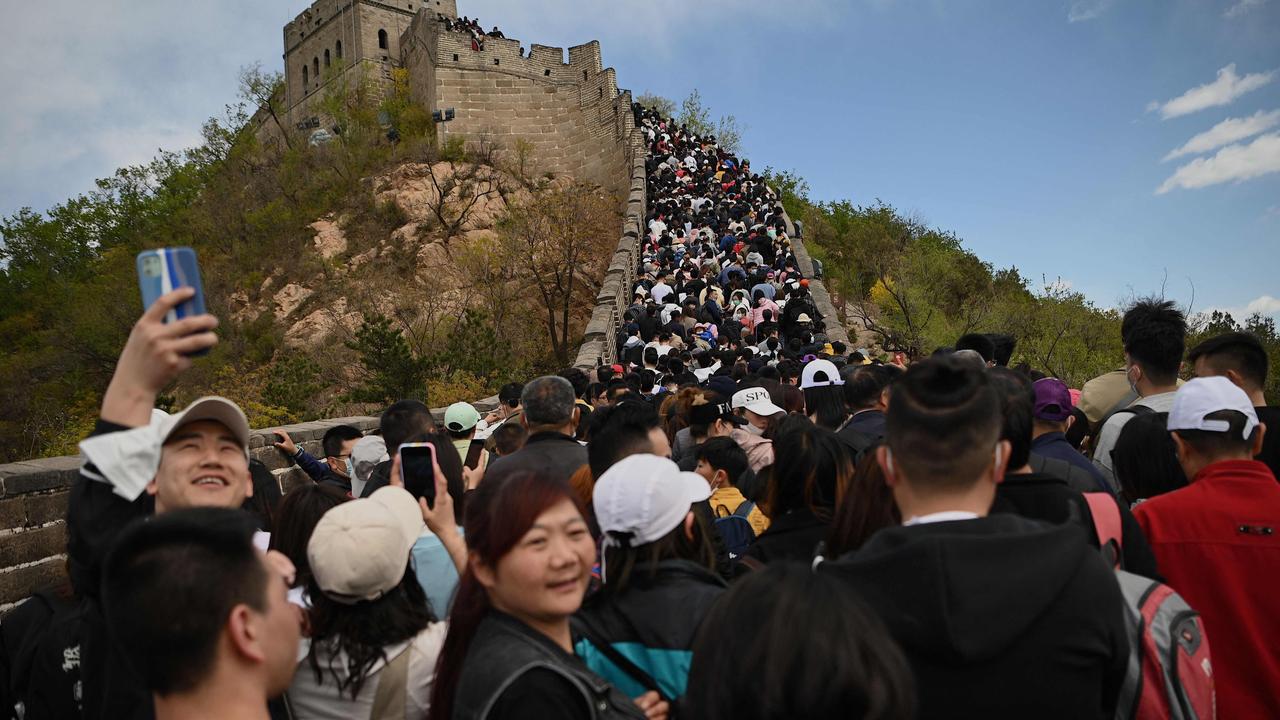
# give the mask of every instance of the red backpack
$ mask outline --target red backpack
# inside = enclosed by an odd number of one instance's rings
[[[1211,720],[1217,716],[1209,645],[1200,616],[1168,585],[1121,570],[1121,516],[1114,497],[1107,493],[1083,493],[1091,512],[1100,547],[1115,568],[1117,580],[1125,600],[1126,622],[1129,631],[1130,655],[1126,677],[1122,686],[1116,712],[1116,720]]]

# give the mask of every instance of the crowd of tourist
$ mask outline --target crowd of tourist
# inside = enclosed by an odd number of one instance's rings
[[[280,431],[274,447],[310,479],[282,495],[271,473],[251,457],[249,423],[234,402],[208,396],[171,415],[155,409],[160,393],[217,341],[211,315],[163,321],[190,289],[165,294],[139,318],[119,359],[67,507],[67,587],[37,593],[0,622],[8,711],[21,718],[429,718],[436,720],[579,718],[945,718],[1280,717],[1280,445],[1280,409],[1266,403],[1267,354],[1254,336],[1232,332],[1186,350],[1186,319],[1169,301],[1139,300],[1123,315],[1124,366],[1077,389],[1022,364],[1010,369],[1017,339],[1004,335],[967,335],[930,356],[902,364],[831,341],[797,262],[777,198],[747,163],[667,118],[637,106],[637,123],[647,139],[649,203],[632,297],[616,347],[619,361],[505,385],[491,414],[458,402],[437,418],[420,398],[405,398],[385,408],[375,431],[333,426],[315,458]],[[400,448],[408,442],[433,446],[430,486],[408,488]]]
[[[486,33],[478,20],[464,16],[459,19],[442,13],[437,13],[437,20],[445,25],[446,31],[464,33],[470,36],[473,51],[484,51],[485,37],[506,38],[496,25]]]

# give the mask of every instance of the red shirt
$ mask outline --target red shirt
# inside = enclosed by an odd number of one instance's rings
[[[1280,718],[1280,485],[1268,467],[1261,462],[1240,460],[1214,463],[1201,470],[1189,486],[1139,504],[1133,511],[1154,551],[1159,569],[1170,586],[1202,615],[1214,669],[1218,717],[1243,720]]]

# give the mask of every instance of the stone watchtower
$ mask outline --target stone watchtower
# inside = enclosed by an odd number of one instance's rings
[[[308,108],[323,86],[334,78],[339,70],[345,72],[362,68],[370,72],[371,77],[389,77],[390,68],[401,65],[400,38],[418,12],[457,17],[456,0],[318,0],[283,27],[284,71],[286,86],[285,103],[290,121],[295,122],[309,114]]]

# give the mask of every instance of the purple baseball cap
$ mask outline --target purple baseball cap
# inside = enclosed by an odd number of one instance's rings
[[[1073,407],[1069,390],[1064,382],[1056,378],[1043,378],[1034,382],[1035,403],[1033,412],[1034,418],[1054,422],[1061,422],[1071,415]]]

